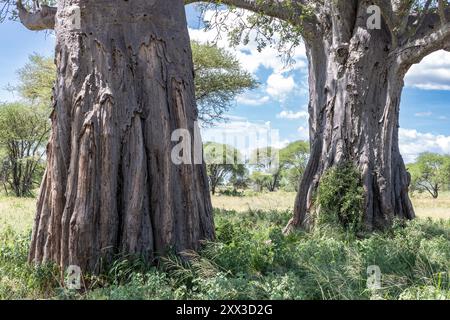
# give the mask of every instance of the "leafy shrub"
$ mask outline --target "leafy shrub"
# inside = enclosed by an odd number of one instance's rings
[[[331,168],[325,173],[320,182],[318,190],[318,201],[320,212],[318,215],[318,224],[324,224],[341,225],[347,230],[356,232],[361,228],[362,222],[363,202],[364,196],[360,175],[356,168],[352,164],[346,163]]]

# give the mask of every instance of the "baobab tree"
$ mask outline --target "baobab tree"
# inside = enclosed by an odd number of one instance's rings
[[[196,126],[197,112],[195,101],[192,57],[183,1],[149,0],[122,1],[98,0],[73,0],[69,1],[56,1],[56,7],[37,6],[35,11],[18,1],[18,15],[22,23],[31,30],[55,29],[57,78],[54,90],[51,138],[47,150],[48,165],[39,196],[29,259],[36,264],[54,260],[62,267],[77,265],[84,271],[98,272],[101,261],[111,261],[117,254],[138,255],[150,260],[155,256],[171,250],[178,252],[188,249],[197,249],[201,240],[214,240],[214,228],[207,176],[205,166],[200,164],[175,164],[171,158],[173,146],[179,142],[171,140],[172,134],[177,129],[188,130],[193,137],[198,130]]]
[[[53,130],[48,149],[49,166],[41,188],[30,257],[36,263],[49,260],[56,261],[62,266],[76,264],[94,271],[100,258],[109,258],[116,252],[150,255],[173,247],[177,250],[197,247],[198,239],[214,237],[211,208],[204,166],[175,165],[170,162],[170,132],[179,127],[194,131],[195,111],[191,56],[184,6],[197,0],[135,0],[131,1],[67,0],[57,1],[57,7],[38,6],[30,11],[19,3],[19,16],[25,26],[33,30],[54,29],[57,41],[56,52],[58,75],[54,96]],[[399,108],[404,76],[410,67],[432,52],[442,49],[450,50],[450,34],[448,1],[376,0],[223,0],[214,2],[252,11],[265,23],[280,21],[293,27],[305,43],[309,62],[310,120],[311,155],[300,185],[293,218],[287,227],[309,227],[313,196],[324,172],[331,167],[351,160],[360,170],[365,191],[364,218],[368,228],[386,226],[394,216],[413,219],[414,211],[408,195],[409,177],[398,147]],[[373,5],[380,7],[382,20],[379,30],[368,27],[368,8]],[[254,27],[270,34],[274,30],[255,23]],[[80,11],[79,21],[74,21],[74,13]]]
[[[298,42],[293,36],[299,33],[305,44],[309,66],[309,114],[311,155],[302,179],[296,199],[293,217],[286,228],[286,232],[296,227],[310,228],[312,222],[312,212],[314,208],[314,197],[322,176],[330,167],[349,162],[353,163],[360,171],[365,195],[363,218],[367,229],[381,228],[389,225],[394,217],[412,219],[415,215],[408,193],[410,178],[400,153],[398,137],[400,100],[406,74],[412,65],[418,63],[426,56],[438,50],[450,50],[450,8],[447,0],[340,0],[334,1],[300,0],[224,0],[219,3],[254,11],[254,15],[247,19],[252,23],[232,23],[235,27],[230,30],[234,40],[240,38],[247,42],[249,33],[242,31],[249,27],[258,29],[256,39],[263,47],[278,26],[282,36],[278,39]],[[286,24],[292,27],[286,30]]]

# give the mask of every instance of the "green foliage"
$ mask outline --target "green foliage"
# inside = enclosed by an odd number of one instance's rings
[[[204,159],[206,163],[207,171],[212,193],[215,194],[217,187],[225,183],[226,181],[231,179],[232,183],[237,187],[241,185],[245,184],[247,172],[240,153],[237,149],[229,145],[212,142],[208,142],[204,144]]]
[[[250,164],[255,167],[257,171],[252,174],[251,178],[254,183],[261,191],[265,187],[271,192],[275,191],[278,187],[281,179],[282,167],[280,161],[279,149],[272,147],[264,147],[262,148],[258,148],[253,151],[250,157]]]
[[[446,155],[441,155],[427,152],[420,155],[419,156],[415,163],[408,165],[408,170],[411,175],[411,187],[413,191],[423,192],[427,192],[434,198],[438,198],[440,191],[445,188],[448,188],[450,184],[450,156]]]
[[[251,176],[251,180],[256,187],[261,190],[265,188],[270,191],[275,191],[281,186],[288,191],[297,190],[299,182],[302,176],[307,164],[309,156],[309,144],[304,141],[296,141],[289,144],[285,147],[281,149],[277,149],[272,147],[259,148],[253,151],[250,158],[250,162],[256,169]]]
[[[274,2],[270,4],[265,3],[263,10],[253,13],[231,6],[225,7],[220,3],[206,3],[197,5],[201,12],[213,12],[204,22],[207,30],[217,30],[218,33],[226,33],[229,39],[230,45],[235,46],[242,44],[246,45],[251,41],[255,41],[258,50],[261,51],[267,47],[274,47],[280,52],[280,56],[287,64],[294,63],[293,57],[295,49],[301,43],[303,30],[302,21],[309,19],[313,14],[310,7],[297,1],[283,1],[282,3]],[[278,19],[269,14],[264,14],[264,10],[268,12],[273,9],[271,6],[278,6],[285,19]]]
[[[0,233],[0,300],[8,299],[39,298],[47,298],[55,294],[55,288],[59,287],[57,272],[56,268],[52,264],[35,267],[27,263],[30,242],[30,234],[18,234],[10,228],[5,228]]]
[[[309,143],[305,141],[296,141],[291,143],[284,148],[280,150],[280,165],[282,173],[284,180],[283,186],[286,191],[298,191],[299,184],[307,165],[309,157]]]
[[[19,80],[19,85],[15,88],[23,98],[35,104],[49,107],[51,103],[52,91],[56,76],[56,67],[53,59],[51,58],[42,56],[38,54],[33,54],[29,56],[29,62],[23,67],[18,70]]]
[[[39,182],[44,169],[44,162],[45,146],[50,130],[50,123],[48,119],[48,109],[40,106],[33,107],[19,103],[12,103],[10,104],[0,105],[0,142],[1,158],[2,162],[0,164],[1,181],[7,190],[11,190],[19,197],[32,195],[32,190]]]
[[[269,191],[271,187],[273,182],[273,177],[271,174],[259,171],[253,171],[251,175],[250,176],[250,180],[256,188],[256,191],[262,191],[266,188]]]
[[[361,228],[363,208],[364,192],[361,183],[360,172],[351,164],[347,163],[330,168],[323,176],[319,184],[318,193],[318,204],[319,208],[318,219],[318,225],[322,224],[341,225],[347,230],[355,232]]]
[[[237,58],[228,52],[214,45],[208,44],[203,44],[193,41],[191,43],[194,65],[196,98],[199,111],[199,119],[206,125],[210,125],[216,122],[224,119],[224,113],[228,111],[235,97],[246,90],[255,88],[258,84],[251,74],[243,70]]]

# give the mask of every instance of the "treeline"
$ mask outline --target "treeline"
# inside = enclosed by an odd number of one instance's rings
[[[268,191],[272,192],[281,189],[288,191],[298,191],[299,181],[303,174],[307,164],[309,156],[309,146],[308,142],[302,141],[297,141],[289,144],[285,148],[278,149],[271,147],[258,148],[252,151],[250,155],[244,156],[241,151],[229,145],[210,142],[205,143],[204,147],[204,151],[211,191],[214,194],[218,191],[225,194],[230,194],[237,195],[245,189],[252,189],[255,191]]]
[[[269,147],[254,150],[250,156],[244,160],[241,152],[232,146],[209,142],[205,144],[205,159],[207,163],[207,167],[211,190],[213,194],[217,193],[237,195],[248,188],[257,191],[267,191],[272,192],[277,190],[292,191],[298,191],[299,182],[303,174],[309,158],[309,143],[304,141],[296,141],[279,150]],[[407,168],[411,178],[410,191],[414,193],[427,194],[437,199],[442,191],[450,191],[450,155],[444,155],[428,152],[419,155],[414,163],[408,164]]]

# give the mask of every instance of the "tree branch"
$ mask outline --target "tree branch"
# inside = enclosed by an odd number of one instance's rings
[[[306,0],[185,0],[185,5],[189,4],[203,2],[227,5],[228,6],[232,6],[268,16],[293,23],[298,25],[301,24],[305,24],[302,15],[306,6],[310,4],[310,2]]]
[[[27,29],[37,31],[41,30],[54,29],[55,23],[55,18],[57,10],[55,7],[50,7],[45,5],[41,5],[37,11],[33,12],[29,12],[24,6],[21,0],[17,0],[17,6],[19,17],[21,22]]]
[[[448,21],[446,13],[447,1],[443,0],[438,0],[438,10],[441,22],[441,25],[445,25]]]
[[[442,49],[445,50],[450,51],[450,23],[447,23],[436,30],[430,32],[419,38],[414,38],[406,43],[406,44],[393,51],[402,70],[407,70],[412,65],[421,61],[426,56],[434,52]]]

